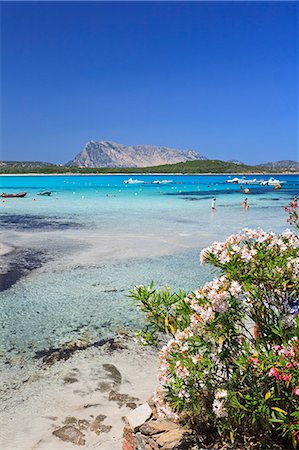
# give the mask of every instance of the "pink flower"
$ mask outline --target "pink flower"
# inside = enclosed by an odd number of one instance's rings
[[[286,383],[290,381],[291,377],[291,375],[283,375],[282,378]]]
[[[299,387],[298,387],[294,389],[294,394],[299,396]]]
[[[281,380],[281,375],[280,373],[276,368],[272,367],[269,372],[269,376],[274,376],[276,380]]]
[[[273,348],[275,351],[278,351],[282,349],[283,348],[279,345],[274,345]]]
[[[249,357],[248,360],[249,363],[252,363],[256,365],[259,363],[259,359],[255,357]]]

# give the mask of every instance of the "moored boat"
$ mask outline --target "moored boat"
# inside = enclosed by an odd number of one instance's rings
[[[51,195],[51,191],[43,191],[38,193],[37,194],[37,195],[44,196],[50,196]]]
[[[270,177],[269,180],[266,180],[262,182],[261,181],[261,185],[268,186],[274,186],[278,185],[282,186],[281,185],[286,183],[286,181],[282,181],[274,178],[275,177]]]
[[[260,184],[258,180],[255,178],[253,179],[239,178],[236,177],[236,178],[226,180],[226,183],[233,184],[242,184],[240,185],[247,184]]]
[[[27,192],[22,192],[20,193],[14,193],[10,194],[6,193],[2,193],[1,196],[3,198],[22,198],[26,196],[27,194]]]
[[[145,181],[141,180],[129,178],[128,180],[124,180],[123,183],[126,184],[143,184],[144,182]]]
[[[154,184],[166,184],[173,183],[173,181],[171,180],[155,180],[151,183]]]
[[[254,179],[244,179],[240,181],[244,184],[259,184],[259,183],[256,178]]]
[[[240,179],[236,177],[236,178],[226,180],[226,183],[233,184],[238,184],[239,180]]]

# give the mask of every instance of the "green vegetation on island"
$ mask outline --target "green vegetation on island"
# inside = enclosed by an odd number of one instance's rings
[[[126,168],[122,167],[100,168],[90,168],[71,166],[59,165],[41,162],[0,161],[0,174],[87,174],[118,174],[122,173],[129,174],[136,174],[167,173],[171,174],[178,173],[189,174],[194,173],[230,173],[234,174],[243,173],[271,173],[284,172],[284,170],[277,169],[255,165],[248,165],[218,160],[196,160],[179,163],[147,167],[134,167]]]

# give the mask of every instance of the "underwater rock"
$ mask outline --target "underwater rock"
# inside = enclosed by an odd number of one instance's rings
[[[79,381],[77,378],[71,377],[65,377],[63,380],[65,384],[72,384]]]
[[[120,371],[112,364],[103,364],[103,368],[107,373],[108,371],[108,377],[112,379],[117,385],[121,384],[122,380],[122,377]]]
[[[86,442],[84,438],[85,437],[83,433],[77,428],[72,425],[64,425],[64,426],[53,431],[53,435],[64,441],[70,442],[76,445],[84,446]]]
[[[90,431],[92,431],[99,435],[99,434],[103,433],[107,433],[111,430],[112,426],[110,425],[105,425],[101,423],[106,419],[107,416],[102,414],[101,414],[97,416],[94,421],[91,425],[90,427]]]
[[[117,402],[118,406],[121,407],[125,405],[127,406],[128,403],[134,402],[139,400],[138,398],[134,397],[131,396],[127,394],[123,394],[113,390],[109,392],[109,400]]]

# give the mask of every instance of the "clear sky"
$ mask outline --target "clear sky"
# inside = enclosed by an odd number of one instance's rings
[[[1,2],[2,53],[1,88],[2,121],[1,158],[8,160],[39,160],[61,163],[67,162],[90,140],[111,140],[125,144],[150,144],[197,150],[209,158],[236,159],[249,163],[298,158],[298,44],[298,3],[284,2],[147,2],[48,2]]]

